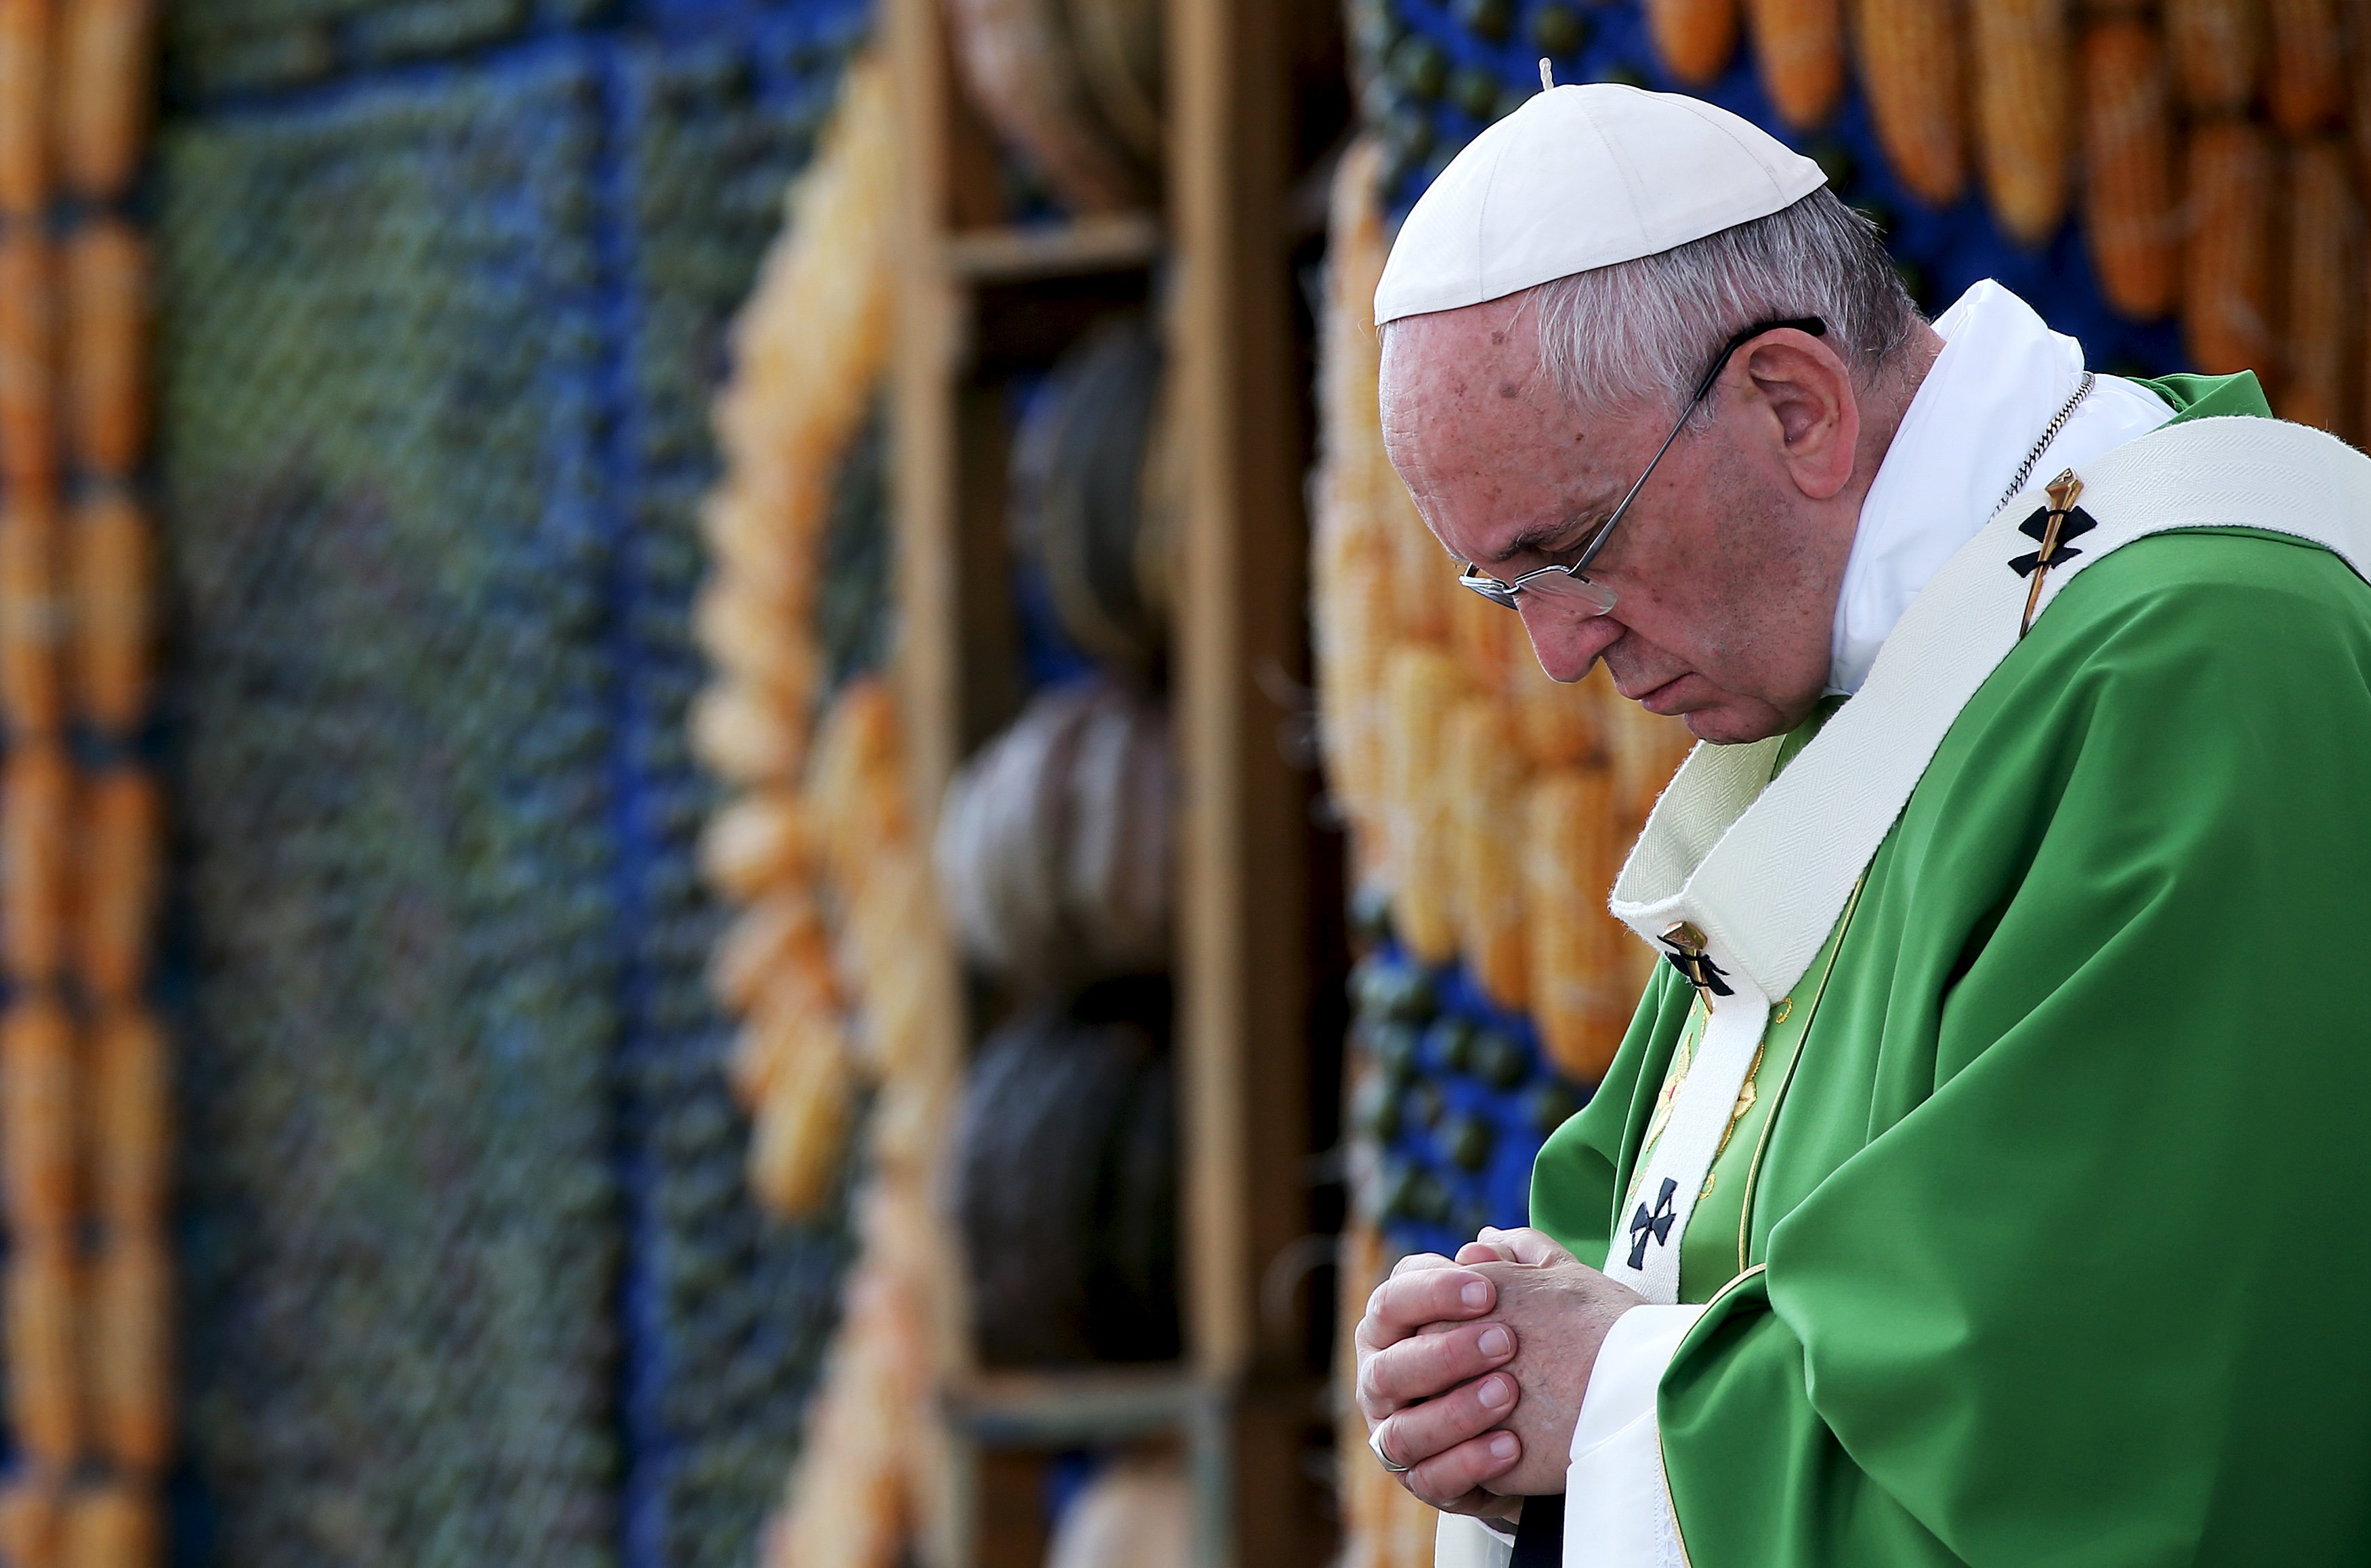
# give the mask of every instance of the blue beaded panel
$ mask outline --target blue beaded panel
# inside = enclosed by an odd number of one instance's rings
[[[1389,947],[1371,961],[1357,1038],[1378,1067],[1367,1100],[1351,1112],[1382,1155],[1368,1195],[1398,1246],[1436,1251],[1469,1237],[1478,1224],[1520,1225],[1527,1214],[1527,1172],[1544,1135],[1544,1070],[1501,1090],[1446,1063],[1427,1034],[1389,1021],[1390,1001],[1420,992],[1426,1000],[1404,1004],[1413,1017],[1452,1017],[1531,1043],[1524,1021],[1493,1015],[1457,969],[1409,981],[1374,981],[1375,974],[1422,974]],[[1654,59],[1636,0],[1349,0],[1347,11],[1366,111],[1391,150],[1389,201],[1402,213],[1466,141],[1538,88],[1538,58],[1550,55],[1558,82],[1613,80],[1666,90],[1678,88]],[[2099,295],[2076,225],[2071,221],[2042,248],[2027,250],[1995,226],[1976,189],[1949,209],[1928,208],[1906,192],[1886,166],[1856,89],[1827,125],[1807,135],[1784,127],[1771,110],[1746,47],[1710,88],[1688,89],[1758,122],[1822,162],[1840,195],[1879,218],[1915,298],[1932,315],[1984,277],[1996,278],[2034,305],[2054,327],[2080,338],[2095,368],[2150,375],[2183,368],[2177,329],[2168,322],[2134,322],[2112,313]],[[1491,1127],[1496,1140],[1476,1170],[1451,1156],[1475,1149],[1475,1123]],[[1586,1086],[1567,1085],[1573,1106],[1585,1100]]]
[[[688,617],[702,563],[693,508],[716,467],[706,422],[726,334],[865,19],[858,0],[587,6],[576,0],[185,0],[168,14],[173,98],[152,184],[161,273],[159,476],[175,630],[165,737],[180,848],[172,993],[182,1053],[185,1461],[175,1486],[176,1555],[187,1563],[743,1564],[790,1464],[849,1248],[843,1224],[785,1228],[756,1214],[741,1179],[746,1131],[716,1071],[728,1034],[701,974],[721,916],[698,883],[692,847],[712,796],[684,748],[683,709],[703,676]],[[882,521],[877,474],[858,464],[832,543],[850,663],[877,646]]]
[[[1484,1226],[1514,1227],[1526,1223],[1531,1167],[1546,1135],[1587,1101],[1587,1089],[1563,1080],[1544,1060],[1529,1020],[1492,1005],[1459,965],[1431,971],[1388,941],[1362,960],[1351,981],[1357,1017],[1352,1042],[1364,1059],[1359,1088],[1347,1113],[1352,1133],[1377,1159],[1359,1173],[1366,1205],[1404,1250],[1452,1252]]]

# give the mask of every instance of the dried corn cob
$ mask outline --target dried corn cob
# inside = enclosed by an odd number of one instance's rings
[[[800,950],[778,971],[769,976],[751,1010],[728,1065],[728,1078],[739,1100],[754,1113],[761,1107],[778,1079],[801,1053],[827,1048],[845,1054],[846,1043],[840,1022],[841,1003],[827,958],[808,950]]]
[[[711,963],[711,990],[721,1004],[734,1013],[746,1013],[755,1004],[767,979],[783,966],[804,958],[828,963],[828,944],[812,888],[794,879],[769,888],[758,900],[740,914],[717,948]]]
[[[1646,14],[1649,34],[1659,55],[1670,71],[1683,82],[1699,85],[1712,81],[1726,67],[1734,51],[1738,29],[1737,0],[1647,0]]]
[[[2261,65],[2263,22],[2260,0],[2165,0],[2164,29],[2175,81],[2184,105],[2194,111],[2226,114],[2243,111],[2253,99]]]
[[[51,0],[0,0],[0,216],[28,216],[40,212],[49,198],[48,105],[52,78],[50,67]]]
[[[1356,850],[1371,870],[1379,866],[1385,837],[1382,824],[1384,743],[1382,673],[1392,640],[1389,613],[1393,578],[1389,555],[1372,535],[1320,526],[1314,636],[1320,695],[1320,731],[1329,790],[1350,821],[1357,838]]]
[[[1336,1428],[1336,1471],[1345,1539],[1341,1562],[1380,1568],[1383,1512],[1382,1489],[1396,1487],[1367,1450],[1367,1427],[1353,1401],[1338,1401]],[[1361,1209],[1349,1216],[1341,1234],[1334,1375],[1336,1389],[1353,1388],[1356,1376],[1356,1332],[1371,1294],[1385,1276],[1383,1242],[1374,1219]]]
[[[0,711],[14,735],[50,736],[59,732],[64,719],[58,642],[62,599],[58,571],[63,543],[55,513],[46,499],[28,493],[0,519]]]
[[[1879,138],[1894,170],[1914,194],[1933,204],[1947,204],[1960,197],[1965,182],[1956,10],[1950,0],[1854,0],[1854,29],[1860,77]]]
[[[1603,908],[1614,834],[1611,775],[1604,769],[1558,769],[1537,777],[1526,792],[1521,815],[1532,1012],[1544,1050],[1559,1073],[1580,1081],[1596,1083],[1617,1048],[1628,1010],[1613,988],[1613,943],[1619,928]]]
[[[1620,855],[1625,854],[1661,793],[1695,743],[1683,721],[1656,715],[1613,693],[1607,687],[1608,753],[1612,763],[1617,862],[1607,874],[1609,887]]]
[[[847,1055],[836,1030],[817,1030],[777,1066],[756,1113],[748,1162],[748,1179],[753,1194],[773,1212],[792,1216],[811,1216],[827,1197],[839,1168],[850,1112],[851,1089]]]
[[[1449,715],[1442,737],[1448,763],[1442,772],[1449,797],[1459,945],[1471,974],[1495,1004],[1520,1010],[1527,999],[1522,846],[1508,830],[1519,817],[1526,767],[1504,705],[1494,698],[1477,697],[1462,701]]]
[[[1605,743],[1602,703],[1611,687],[1601,665],[1584,682],[1560,684],[1548,676],[1527,648],[1509,672],[1505,690],[1517,739],[1532,764],[1539,767],[1560,767],[1602,760]]]
[[[1444,778],[1444,727],[1452,709],[1464,693],[1464,683],[1452,658],[1439,647],[1420,646],[1398,650],[1385,667],[1387,775],[1392,869],[1395,879],[1394,907],[1400,937],[1422,961],[1436,964],[1449,963],[1456,951],[1453,863],[1448,831],[1450,797]]]
[[[1747,0],[1747,13],[1762,79],[1775,109],[1790,125],[1807,129],[1823,122],[1834,109],[1844,87],[1845,52],[1842,0]]]
[[[102,477],[121,477],[137,466],[146,441],[146,256],[145,244],[135,231],[120,220],[105,219],[82,225],[66,244],[64,259],[66,328],[65,356],[75,455],[87,471]]]
[[[2053,233],[2065,213],[2070,147],[2068,57],[2065,0],[1985,0],[1969,7],[1975,80],[1976,144],[1988,197],[1997,220],[2011,236],[2028,247],[2039,246]]]
[[[90,1335],[91,1424],[97,1447],[111,1462],[133,1474],[152,1475],[162,1468],[170,1449],[170,1272],[165,1251],[155,1233],[136,1231],[113,1236],[91,1273]]]
[[[75,1217],[75,1132],[74,1029],[64,1008],[52,997],[36,993],[18,999],[0,1021],[0,1163],[5,1178],[8,1223],[15,1239],[51,1238],[66,1246]]]
[[[798,798],[782,790],[751,791],[736,799],[711,819],[700,845],[701,866],[709,884],[725,896],[745,901],[758,897],[778,885],[806,877],[811,850],[808,823]]]
[[[701,591],[694,609],[694,628],[702,647],[720,668],[757,687],[787,711],[804,712],[812,706],[822,681],[821,655],[812,637],[804,631],[811,590],[803,588],[785,598],[760,592],[751,575],[736,572],[719,577]]]
[[[1433,1508],[1399,1485],[1393,1484],[1385,1492],[1388,1522],[1386,1531],[1391,1568],[1426,1568],[1435,1561],[1435,1550],[1441,1516]]]
[[[44,743],[17,747],[7,758],[0,790],[0,952],[10,978],[22,983],[47,984],[62,978],[66,957],[66,926],[73,809],[73,775],[63,751],[54,744]]]
[[[2273,122],[2285,134],[2301,139],[2337,124],[2346,109],[2346,75],[2343,45],[2336,0],[2265,0],[2270,34],[2266,95]]]
[[[1457,568],[1428,531],[1404,484],[1389,466],[1379,433],[1373,454],[1381,467],[1371,478],[1376,525],[1393,550],[1395,579],[1390,623],[1399,639],[1409,641],[1445,642],[1449,634],[1450,616],[1455,596],[1468,593],[1456,584]]]
[[[2339,0],[2343,66],[2347,84],[2347,118],[2359,188],[2371,191],[2371,0]]]
[[[0,1486],[0,1560],[14,1568],[55,1568],[62,1547],[64,1497],[59,1477],[36,1470],[21,1470]]]
[[[804,758],[807,738],[803,726],[803,715],[795,719],[754,686],[729,680],[708,687],[694,702],[689,723],[693,750],[711,770],[735,783],[793,782]]]
[[[17,1235],[6,1266],[5,1287],[8,1412],[18,1446],[40,1463],[63,1470],[80,1457],[81,1412],[75,1341],[77,1282],[70,1241],[65,1236]]]
[[[57,469],[56,384],[57,329],[52,259],[48,242],[38,230],[24,225],[0,225],[0,470],[14,493],[52,483]]]
[[[1380,352],[1371,305],[1388,248],[1378,193],[1383,149],[1368,136],[1346,151],[1332,186],[1327,301],[1321,334],[1318,377],[1322,460],[1313,490],[1311,567],[1313,640],[1320,692],[1321,735],[1330,791],[1350,819],[1359,882],[1380,881],[1386,837],[1382,823],[1382,669],[1388,648],[1400,633],[1394,616],[1398,571],[1396,551],[1374,502],[1379,485],[1397,481],[1382,451],[1377,393]]]
[[[2109,304],[2128,316],[2147,318],[2164,315],[2175,303],[2179,278],[2180,239],[2175,191],[2174,133],[2164,53],[2156,29],[2143,19],[2117,17],[2087,28],[2082,54],[2087,236],[2092,259]]]
[[[2352,429],[2354,377],[2357,370],[2360,216],[2343,144],[2334,138],[2299,145],[2290,153],[2287,184],[2288,232],[2283,355],[2279,410],[2283,418],[2342,433]]]
[[[817,732],[804,797],[814,822],[817,851],[839,886],[851,890],[862,884],[870,858],[885,844],[913,841],[899,758],[902,754],[895,697],[885,681],[866,679],[850,682],[833,704]]]
[[[122,734],[136,729],[148,714],[153,646],[152,596],[154,536],[150,525],[128,490],[102,484],[87,490],[78,504],[72,527],[73,588],[71,628],[75,655],[75,691],[81,717],[105,733]]]
[[[2191,359],[2201,372],[2221,375],[2254,367],[2261,376],[2269,371],[2273,344],[2269,306],[2273,164],[2262,131],[2244,121],[2226,121],[2198,125],[2190,132],[2187,151],[2185,216],[2190,226],[2184,260],[2183,326]]]
[[[86,780],[80,855],[82,880],[76,916],[80,930],[80,978],[94,997],[111,1004],[134,998],[146,976],[152,928],[161,891],[162,808],[155,780],[143,770],[120,767],[93,775]]]
[[[151,69],[154,0],[64,0],[59,39],[63,91],[58,101],[58,164],[67,183],[86,199],[110,200],[124,194],[136,171],[152,101]]]
[[[156,1500],[144,1488],[121,1481],[77,1487],[66,1496],[64,1512],[61,1568],[134,1568],[159,1561],[163,1543]]]
[[[1460,590],[1449,599],[1449,644],[1470,684],[1477,690],[1494,693],[1505,691],[1523,666],[1535,664],[1521,617],[1469,591]]]
[[[87,1094],[92,1211],[116,1234],[147,1233],[163,1222],[167,1200],[170,1106],[169,1071],[164,1037],[154,1016],[133,1007],[105,1011],[90,1028]]]

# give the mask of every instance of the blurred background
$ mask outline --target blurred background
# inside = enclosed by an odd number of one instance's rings
[[[1392,1259],[1523,1218],[1530,1159],[1604,1071],[1651,958],[1602,915],[1602,891],[1688,739],[1604,689],[1546,682],[1509,617],[1458,590],[1381,454],[1370,301],[1395,220],[1460,146],[1555,75],[1696,90],[1789,138],[1878,222],[1928,311],[1996,276],[2115,372],[2256,369],[2284,415],[2359,437],[2371,7],[2361,0],[0,0],[0,1562],[20,1567],[585,1564],[585,1568],[1145,1568],[1428,1563],[1432,1516],[1385,1482],[1344,1410],[1347,1325]]]

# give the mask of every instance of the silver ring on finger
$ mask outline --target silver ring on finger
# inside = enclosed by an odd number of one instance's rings
[[[1382,1439],[1387,1424],[1378,1425],[1371,1434],[1368,1445],[1384,1470],[1394,1475],[1406,1474],[1412,1467],[1395,1462],[1384,1450]]]

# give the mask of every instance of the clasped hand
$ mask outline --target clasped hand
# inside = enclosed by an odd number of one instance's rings
[[[1451,1259],[1428,1253],[1404,1258],[1371,1297],[1357,1332],[1358,1402],[1371,1432],[1394,1462],[1409,1467],[1399,1482],[1420,1499],[1443,1511],[1514,1518],[1522,1495],[1563,1492],[1570,1441],[1599,1348],[1616,1318],[1645,1298],[1584,1264],[1539,1230],[1485,1231]]]

